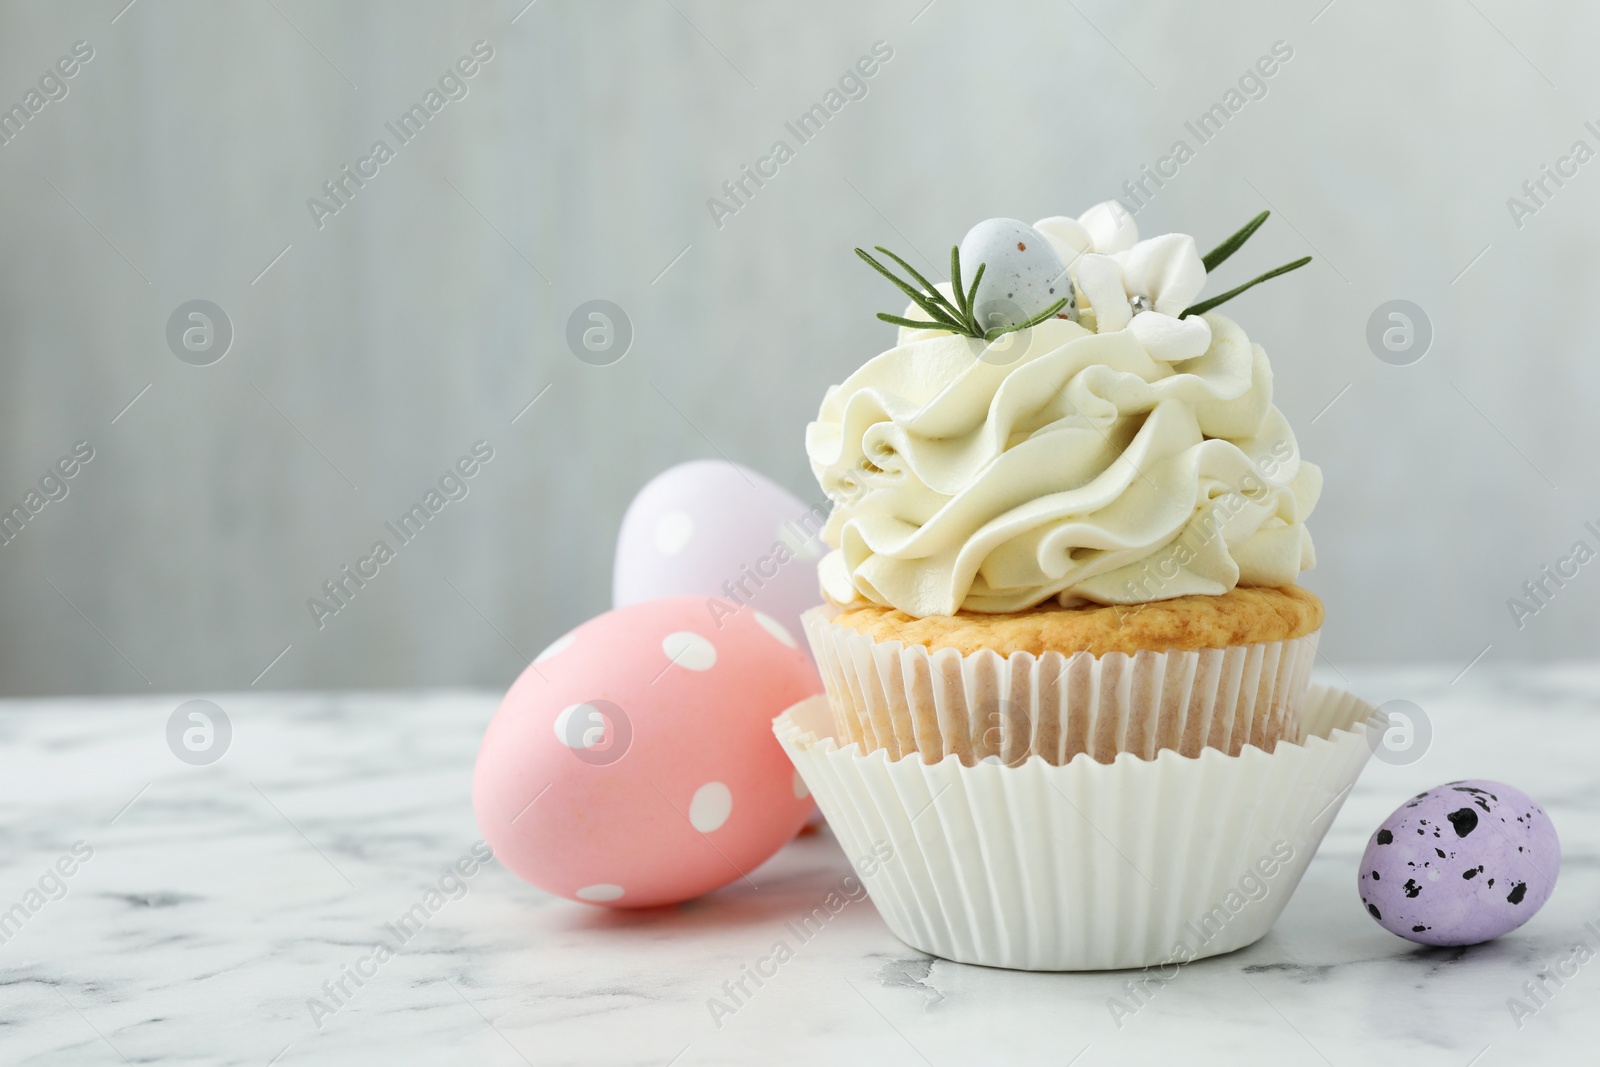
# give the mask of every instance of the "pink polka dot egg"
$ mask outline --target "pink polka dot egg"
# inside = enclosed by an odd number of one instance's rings
[[[617,907],[649,907],[682,902],[740,879],[792,839],[813,810],[808,791],[771,732],[773,717],[821,689],[798,635],[771,617],[750,609],[714,612],[705,597],[677,597],[632,604],[589,620],[552,644],[517,678],[491,721],[478,755],[472,792],[476,819],[498,859],[526,882],[567,899]]]

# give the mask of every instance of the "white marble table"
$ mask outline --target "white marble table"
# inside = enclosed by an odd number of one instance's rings
[[[471,762],[495,694],[219,696],[234,726],[230,750],[213,766],[185,766],[166,748],[165,721],[183,698],[0,702],[0,911],[47,884],[0,949],[0,1063],[305,1064],[754,1064],[1140,1063],[1182,1057],[1183,1062],[1480,1065],[1584,1060],[1600,1042],[1600,961],[1579,968],[1519,1028],[1507,1005],[1535,975],[1600,926],[1600,666],[1507,670],[1485,661],[1452,686],[1455,669],[1345,672],[1351,688],[1376,701],[1407,697],[1433,717],[1432,749],[1413,766],[1370,765],[1273,933],[1252,948],[1188,966],[1119,1028],[1107,1006],[1130,974],[1026,974],[950,964],[908,948],[891,936],[869,902],[851,903],[719,1027],[706,1003],[837,885],[848,865],[828,834],[799,839],[743,884],[666,913],[624,914],[553,900],[487,863],[384,963],[372,962],[371,946],[447,872],[478,838],[468,803]],[[1367,834],[1400,799],[1441,781],[1478,776],[1503,779],[1535,793],[1556,820],[1567,853],[1555,897],[1530,924],[1497,943],[1466,950],[1422,950],[1390,936],[1363,914],[1354,890],[1355,864]],[[334,999],[324,986],[342,979],[349,994]]]

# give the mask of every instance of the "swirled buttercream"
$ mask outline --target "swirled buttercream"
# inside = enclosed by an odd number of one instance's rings
[[[805,442],[812,468],[834,505],[822,536],[832,549],[820,565],[824,593],[834,602],[869,601],[919,616],[1019,611],[1054,599],[1061,604],[1125,604],[1291,583],[1315,558],[1304,522],[1321,490],[1321,471],[1301,458],[1292,430],[1272,402],[1272,374],[1265,352],[1230,320],[1213,312],[1203,317],[1210,341],[1198,355],[1168,361],[1151,353],[1175,351],[1125,327],[1093,332],[1060,318],[993,342],[936,331],[901,328],[899,343],[829,390]]]

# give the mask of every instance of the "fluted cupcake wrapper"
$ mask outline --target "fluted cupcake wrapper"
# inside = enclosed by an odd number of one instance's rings
[[[880,640],[833,623],[831,609],[818,607],[801,617],[832,707],[840,739],[897,758],[916,752],[929,764],[953,755],[968,766],[992,757],[1013,766],[1036,754],[1051,764],[1069,764],[1080,752],[1107,763],[1124,751],[1149,760],[1164,749],[1195,757],[1207,746],[1236,756],[1249,744],[1270,752],[1281,739],[1298,737],[1300,712],[1315,655],[1318,632],[1289,640],[1183,652],[1010,654],[1009,658],[987,650],[969,653]]]
[[[774,720],[776,732],[893,934],[915,948],[955,961],[1029,970],[1082,970],[1144,967],[1169,968],[1248,945],[1267,933],[1282,911],[1371,752],[1363,725],[1375,709],[1348,693],[1319,686],[1308,692],[1303,741],[1284,740],[1270,753],[1252,746],[1233,757],[1211,747],[1191,758],[1166,749],[1148,761],[1125,753],[1107,765],[1083,755],[1064,766],[1034,758],[1010,768],[993,759],[970,767],[952,756],[931,764],[837,741],[825,697],[810,698]]]

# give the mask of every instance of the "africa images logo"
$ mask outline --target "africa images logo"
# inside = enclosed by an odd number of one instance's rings
[[[390,563],[398,558],[399,550],[415,541],[430,522],[451,503],[465,500],[470,493],[471,482],[496,455],[493,446],[485,440],[479,440],[437,479],[437,487],[429,487],[419,502],[413,504],[394,521],[385,521],[384,528],[395,540],[392,546],[387,538],[377,538],[368,554],[357,558],[354,565],[343,564],[335,576],[322,583],[323,597],[311,596],[305,602],[317,630],[324,629],[328,618],[338,615]]]
[[[807,144],[818,136],[829,121],[844,110],[847,104],[865,99],[870,90],[869,82],[895,55],[894,47],[882,39],[874,42],[868,55],[860,56],[823,95],[821,100],[784,125],[785,132],[793,138],[792,146],[788,137],[780,137],[773,142],[767,153],[757,158],[754,165],[743,164],[737,176],[722,183],[722,197],[713,196],[706,199],[706,207],[717,229],[722,229],[726,220],[740,212],[767,182],[778,176],[782,167],[796,157],[798,148]]]
[[[323,229],[327,219],[343,210],[368,181],[376,178],[382,167],[396,158],[399,149],[414,140],[431,120],[445,109],[448,103],[465,99],[470,91],[468,84],[496,54],[488,41],[480,40],[473,44],[470,55],[463,55],[437,79],[437,87],[430,87],[420,100],[384,126],[395,142],[392,146],[386,138],[379,138],[372,145],[369,154],[356,160],[354,168],[345,164],[334,177],[323,183],[322,190],[326,198],[310,197],[305,201],[312,220],[319,230]]]
[[[70,91],[69,81],[96,56],[93,48],[86,40],[79,40],[72,45],[70,54],[63,55],[37,79],[37,88],[30,88],[19,102],[6,109],[0,106],[0,145],[9,145],[50,103],[65,100]]]

